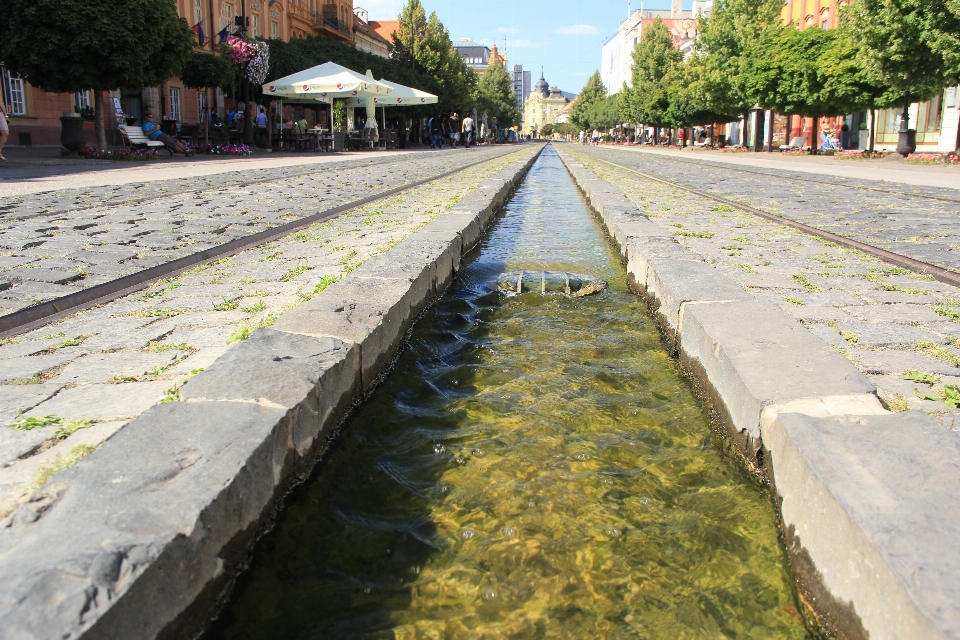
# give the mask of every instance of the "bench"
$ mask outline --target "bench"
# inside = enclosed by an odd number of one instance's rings
[[[143,133],[142,129],[135,127],[130,127],[120,126],[119,129],[132,148],[138,148],[142,147],[153,148],[165,148],[172,157],[173,152],[158,140],[151,140]]]
[[[798,136],[793,138],[793,139],[789,145],[782,145],[779,147],[780,151],[793,150],[800,150],[804,149],[806,142],[806,138],[803,136]]]

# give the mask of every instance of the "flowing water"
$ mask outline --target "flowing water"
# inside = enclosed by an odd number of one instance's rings
[[[706,412],[668,353],[644,303],[628,291],[623,267],[552,148],[547,148],[446,296],[419,323],[394,372],[351,419],[312,479],[292,495],[274,530],[259,543],[250,569],[239,581],[231,602],[207,638],[806,638],[778,534],[769,493],[718,452]],[[600,277],[611,286],[583,299],[556,293],[509,293],[496,290],[500,273],[521,270],[572,272]]]

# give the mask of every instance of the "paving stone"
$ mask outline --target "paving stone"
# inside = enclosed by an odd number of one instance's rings
[[[0,429],[0,470],[12,465],[22,458],[30,455],[47,441],[55,438],[56,427],[52,426],[38,428],[26,431],[19,430],[3,425]],[[0,506],[0,512],[3,512],[2,506]]]
[[[185,343],[194,348],[219,347],[225,346],[227,339],[236,331],[234,326],[219,326],[206,328],[188,327],[177,329],[163,339],[162,344],[174,344]]]
[[[836,322],[845,332],[851,333],[857,337],[857,344],[866,347],[887,347],[909,345],[924,341],[939,341],[939,336],[922,328],[888,322],[862,322],[852,319],[841,319]]]
[[[844,306],[844,311],[863,320],[870,322],[939,322],[944,318],[928,307],[916,304],[878,304],[876,305],[852,306]]]
[[[55,378],[56,382],[64,384],[106,383],[115,378],[138,377],[145,375],[145,373],[158,367],[167,367],[176,361],[182,353],[178,351],[172,351],[153,353],[126,351],[127,352],[88,354],[73,361],[64,368],[60,375]]]
[[[170,382],[161,380],[120,384],[104,384],[86,385],[61,391],[58,395],[40,404],[25,415],[30,416],[56,415],[71,421],[86,420],[111,421],[135,417],[164,398],[165,391],[170,388]]]
[[[30,281],[57,284],[66,284],[77,280],[82,277],[80,273],[69,271],[63,271],[51,269],[36,268],[34,269],[12,269],[4,273],[4,276],[16,280]]]
[[[198,370],[204,370],[209,367],[231,347],[225,344],[200,348],[197,352],[189,356],[170,368],[164,371],[164,376],[187,376]]]
[[[54,395],[64,386],[60,383],[48,382],[49,383],[16,385],[4,384],[0,386],[0,426],[6,425],[14,421],[20,412],[26,412]]]
[[[942,375],[956,376],[960,375],[960,369],[949,363],[929,357],[916,351],[898,350],[888,350],[878,351],[854,349],[849,352],[853,360],[857,362],[861,370],[873,374],[900,374],[906,371],[917,370],[927,373]]]
[[[0,384],[9,384],[19,380],[27,380],[66,364],[75,359],[78,355],[66,353],[56,352],[52,354],[29,356],[21,358],[0,361]]]

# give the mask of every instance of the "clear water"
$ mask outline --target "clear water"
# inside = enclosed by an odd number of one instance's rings
[[[448,294],[420,322],[395,371],[352,418],[312,479],[292,496],[275,529],[259,543],[250,570],[240,579],[230,604],[207,638],[806,638],[778,535],[769,493],[718,453],[705,410],[667,352],[644,304],[627,290],[623,268],[555,153],[548,147]],[[535,293],[515,295],[495,291],[498,274],[522,269],[577,272],[602,277],[610,287],[586,299]]]

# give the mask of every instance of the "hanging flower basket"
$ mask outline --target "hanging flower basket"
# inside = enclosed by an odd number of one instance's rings
[[[224,46],[228,57],[233,63],[244,68],[244,77],[254,84],[262,84],[265,79],[269,69],[269,44],[259,41],[250,41],[235,37],[228,37]]]

